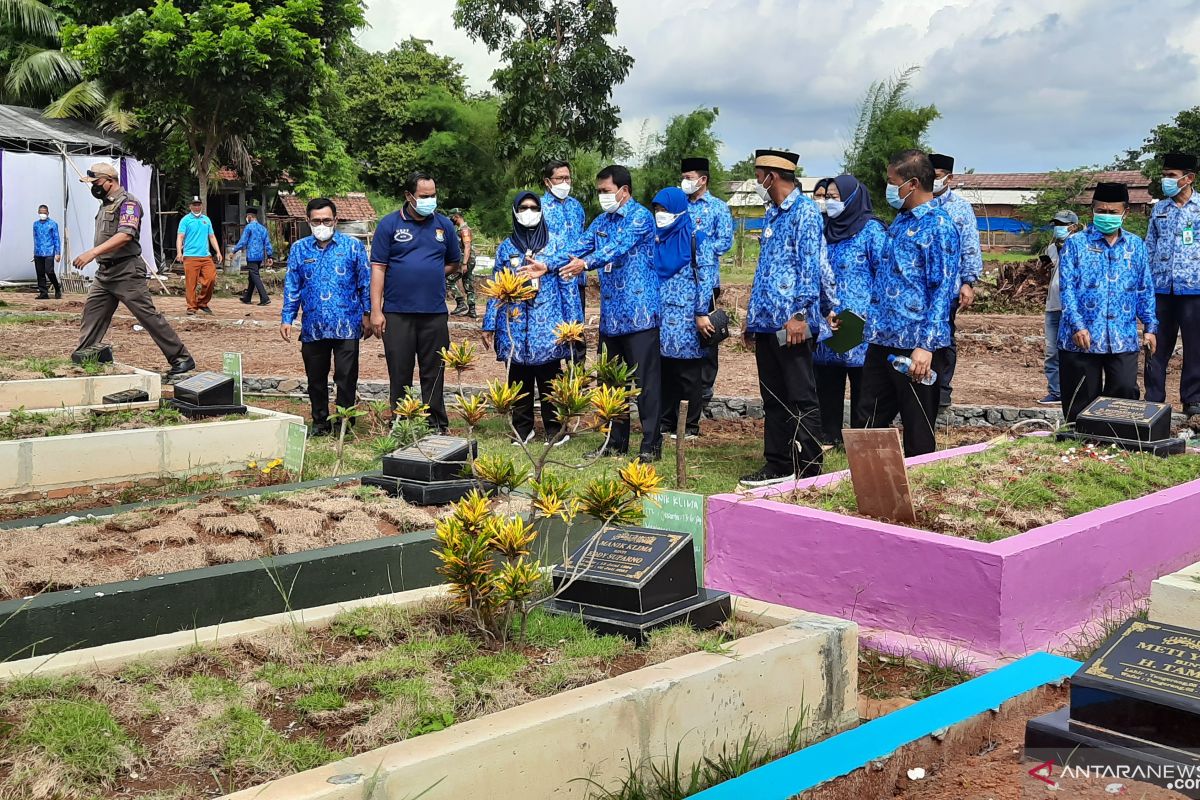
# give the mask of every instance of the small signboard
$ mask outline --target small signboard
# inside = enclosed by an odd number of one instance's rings
[[[686,533],[691,535],[694,545],[697,574],[700,586],[704,585],[705,536],[705,495],[675,491],[662,491],[654,499],[646,498],[644,502],[644,527]]]
[[[233,378],[235,386],[235,393],[234,405],[241,405],[243,401],[243,383],[242,360],[242,353],[228,352],[223,353],[223,373]]]
[[[899,430],[895,428],[881,429],[845,429],[843,433],[850,473],[859,512],[866,516],[881,520],[900,523],[916,522]]]
[[[284,457],[284,468],[291,474],[294,481],[302,481],[303,468],[308,430],[306,425],[302,423],[292,423],[288,426],[286,447]]]

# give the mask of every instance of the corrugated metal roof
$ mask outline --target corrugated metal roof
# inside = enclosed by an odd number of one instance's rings
[[[351,193],[345,196],[330,198],[337,207],[339,220],[344,222],[353,221],[373,221],[378,218],[365,193]],[[284,210],[285,215],[290,218],[302,219],[306,218],[306,211],[307,201],[295,195],[287,194],[279,194],[279,200]]]
[[[65,144],[122,149],[121,140],[117,137],[103,132],[96,128],[78,121],[46,118],[36,109],[17,106],[0,105],[0,137],[35,142],[59,142]]]

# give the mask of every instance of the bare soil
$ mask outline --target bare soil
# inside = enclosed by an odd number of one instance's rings
[[[958,316],[959,358],[954,384],[956,404],[1028,407],[1047,392],[1042,368],[1044,323],[1041,314],[981,314],[965,312]],[[278,333],[279,299],[274,297],[271,307],[245,306],[235,298],[213,298],[213,316],[186,317],[184,299],[177,295],[156,297],[156,302],[191,350],[201,369],[220,369],[224,351],[242,352],[246,375],[303,376],[298,341],[284,342]],[[70,314],[72,318],[47,325],[9,325],[0,339],[0,356],[62,356],[76,347],[82,298],[71,294],[60,301],[36,301],[31,294],[4,293],[4,298],[14,309],[54,311]],[[164,360],[145,332],[132,330],[135,322],[122,306],[106,339],[113,344],[116,359],[133,366],[160,371],[166,368]],[[716,393],[722,396],[759,396],[754,356],[732,339],[723,346]],[[374,339],[364,342],[360,364],[360,379],[384,381],[387,377],[381,343]],[[481,353],[479,366],[464,377],[467,384],[478,385],[503,377],[503,367],[490,353]],[[479,322],[452,318],[451,335],[454,340],[478,339]],[[723,293],[722,304],[744,308],[749,287],[731,286]],[[1168,375],[1168,398],[1178,397],[1179,357],[1175,357]],[[599,302],[593,287],[589,301],[591,346],[595,345],[596,312]]]
[[[116,364],[107,364],[93,365],[86,371],[82,365],[63,360],[56,363],[47,363],[44,369],[32,369],[25,359],[0,358],[0,381],[15,380],[29,380],[53,378],[84,377],[96,375],[115,375],[132,374],[132,369],[124,365]]]
[[[173,572],[390,536],[431,528],[437,520],[431,512],[377,493],[344,487],[309,491],[256,499],[209,499],[196,504],[176,504],[127,513],[104,520],[12,530],[0,533],[0,599],[9,599]]]

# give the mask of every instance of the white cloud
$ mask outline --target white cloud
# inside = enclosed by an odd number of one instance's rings
[[[723,158],[731,163],[757,147],[788,146],[800,152],[809,175],[834,172],[854,121],[856,103],[869,84],[914,63],[923,66],[911,92],[915,102],[936,104],[942,115],[931,130],[931,144],[957,156],[959,165],[983,171],[1040,170],[1106,162],[1200,96],[1200,0],[1163,0],[1138,4],[1108,0],[1063,0],[1050,6],[1039,0],[800,0],[619,0],[617,41],[637,59],[629,79],[614,92],[625,119],[619,133],[635,144],[644,119],[659,127],[672,115],[706,105],[721,109],[716,131],[725,143]],[[360,38],[365,47],[385,48],[410,35],[434,40],[434,49],[460,59],[474,89],[487,88],[494,57],[452,27],[453,0],[371,0],[368,15],[374,28]]]

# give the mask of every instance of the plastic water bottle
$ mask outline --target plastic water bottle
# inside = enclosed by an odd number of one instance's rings
[[[903,356],[889,355],[887,358],[889,364],[898,372],[902,374],[909,375],[911,371],[913,364],[912,360],[908,357]],[[920,381],[923,385],[933,385],[937,378],[937,373],[931,369],[926,378]]]

